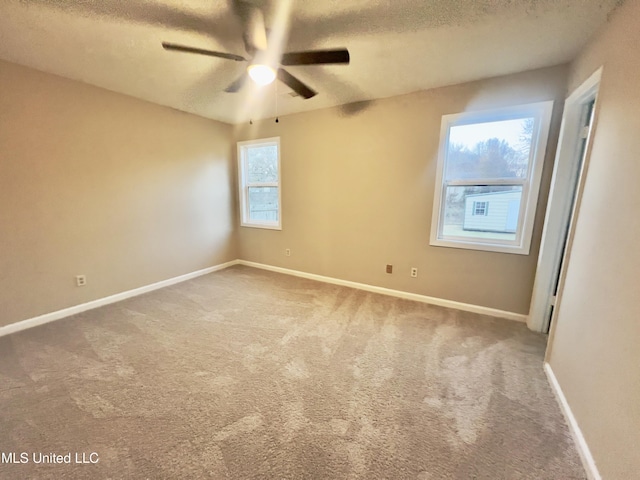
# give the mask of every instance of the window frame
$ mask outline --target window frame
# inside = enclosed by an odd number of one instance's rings
[[[258,228],[276,230],[282,230],[282,209],[281,162],[280,137],[271,137],[267,138],[243,141],[237,143],[238,171],[240,210],[240,226],[245,227]],[[248,159],[246,153],[249,148],[257,146],[273,146],[274,144],[277,148],[277,165],[278,177],[277,182],[248,182],[247,177]],[[256,221],[250,219],[250,212],[249,189],[253,187],[276,187],[278,190],[278,210],[277,221]]]
[[[529,255],[545,156],[546,152],[554,101],[546,101],[506,107],[444,115],[442,117],[430,237],[430,246],[458,248],[525,255]],[[461,179],[445,180],[445,169],[448,153],[450,128],[457,126],[522,118],[534,117],[535,121],[529,158],[527,174],[525,178]],[[473,238],[443,234],[445,198],[447,187],[458,186],[520,186],[522,190],[515,240],[508,240],[485,238]]]

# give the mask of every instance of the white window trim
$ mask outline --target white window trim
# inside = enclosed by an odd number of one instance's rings
[[[437,246],[526,255],[530,252],[531,240],[538,197],[551,120],[553,101],[541,102],[510,107],[448,115],[442,116],[439,153],[438,158],[430,239],[430,245]],[[449,236],[444,237],[442,233],[441,209],[445,192],[444,166],[446,161],[449,135],[449,129],[453,126],[519,118],[525,115],[534,115],[538,120],[533,133],[527,179],[507,179],[491,181],[491,185],[507,185],[522,186],[519,222],[515,240],[506,240],[460,237]],[[446,182],[446,186],[486,185],[486,180],[466,179]]]
[[[240,206],[240,226],[245,227],[279,230],[282,230],[282,207],[281,164],[280,137],[273,137],[261,139],[237,142],[238,171]],[[245,155],[246,147],[253,146],[267,146],[276,144],[278,153],[277,165],[278,167],[278,182],[272,182],[249,183],[245,181],[246,177],[246,163]],[[256,221],[249,220],[249,200],[248,193],[250,187],[278,187],[278,222]]]

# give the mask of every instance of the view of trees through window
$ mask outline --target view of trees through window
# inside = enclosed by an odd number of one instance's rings
[[[268,145],[264,146],[253,146],[247,149],[248,160],[247,164],[248,168],[247,174],[249,183],[265,183],[278,181],[278,158],[277,145]]]
[[[278,145],[261,145],[259,146],[252,146],[247,149],[246,171],[248,187],[249,215],[250,221],[277,221],[279,213],[278,156]]]
[[[520,118],[514,119],[452,126],[449,130],[448,146],[444,172],[445,188],[445,202],[443,231],[444,235],[483,237],[513,240],[515,236],[513,224],[517,224],[522,186],[522,181],[528,177],[532,139],[535,123],[535,118]],[[484,224],[472,224],[464,219],[470,214],[474,200],[487,202],[488,213],[483,220]],[[504,180],[514,179],[514,184],[505,184]],[[495,208],[490,208],[491,203],[496,203]]]

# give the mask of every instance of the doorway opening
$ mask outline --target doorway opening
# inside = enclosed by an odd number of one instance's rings
[[[548,333],[554,314],[557,309],[562,282],[564,268],[569,257],[572,240],[572,234],[579,208],[595,124],[598,91],[602,70],[599,69],[582,85],[571,94],[566,100],[543,231],[528,321],[528,325],[531,330]]]

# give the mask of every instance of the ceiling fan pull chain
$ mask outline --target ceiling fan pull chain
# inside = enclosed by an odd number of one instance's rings
[[[275,114],[276,118],[275,119],[275,123],[279,123],[278,112],[278,82],[275,82]]]

